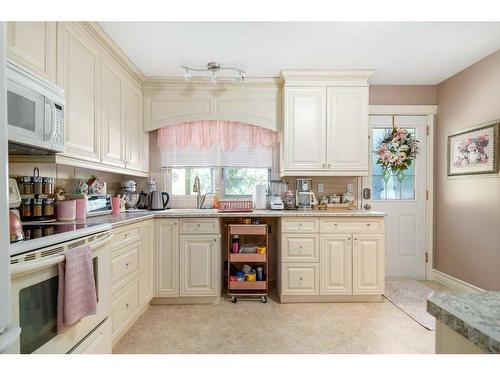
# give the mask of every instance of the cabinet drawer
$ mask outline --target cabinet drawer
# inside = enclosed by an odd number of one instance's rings
[[[219,233],[219,224],[217,219],[184,219],[180,221],[180,234],[206,234]]]
[[[121,327],[125,325],[128,319],[137,309],[139,305],[139,280],[138,279],[121,289],[112,296],[112,322],[113,334],[115,334]]]
[[[137,242],[137,243],[130,245],[125,249],[112,258],[112,281],[113,285],[114,285],[121,280],[132,274],[138,270],[139,260],[139,254],[140,250],[141,242]]]
[[[283,233],[319,233],[319,219],[311,218],[312,219],[306,218],[295,219],[289,218],[281,218],[281,229]]]
[[[320,233],[354,232],[352,231],[361,232],[382,232],[384,228],[383,227],[383,222],[379,220],[372,220],[368,219],[364,220],[356,220],[320,219]]]
[[[125,228],[120,228],[113,232],[113,240],[111,246],[112,252],[122,249],[126,245],[133,243],[137,241],[141,238],[141,224],[134,224],[124,227]]]
[[[319,295],[319,263],[284,263],[282,266],[282,295]]]
[[[312,235],[303,234],[286,234],[282,236],[282,262],[319,262],[319,235],[311,234]]]

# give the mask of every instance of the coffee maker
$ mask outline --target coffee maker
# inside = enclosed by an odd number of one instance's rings
[[[312,190],[312,179],[305,179],[299,178],[301,179],[296,179],[295,188],[296,186],[296,199],[297,209],[308,210],[312,209],[312,205],[316,203],[316,199],[313,191]]]

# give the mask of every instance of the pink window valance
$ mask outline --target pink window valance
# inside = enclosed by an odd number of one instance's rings
[[[182,149],[188,147],[192,147],[197,150],[207,150],[216,144],[222,152],[231,151],[242,145],[249,145],[253,148],[262,148],[269,149],[275,147],[278,141],[278,136],[277,132],[261,127],[249,124],[238,122],[211,120],[202,121],[186,122],[161,128],[158,134],[158,143],[161,149]]]

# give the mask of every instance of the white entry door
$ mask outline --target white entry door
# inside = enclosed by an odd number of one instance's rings
[[[371,203],[372,209],[386,212],[386,277],[393,277],[426,279],[426,204],[427,168],[426,141],[427,116],[394,116],[395,126],[405,128],[414,133],[419,143],[419,152],[416,159],[406,171],[402,180],[392,177],[388,180],[384,179],[382,167],[376,164],[377,158],[375,153],[371,152],[371,182],[372,198]],[[371,145],[373,152],[377,149],[384,136],[392,130],[393,116],[370,116]]]

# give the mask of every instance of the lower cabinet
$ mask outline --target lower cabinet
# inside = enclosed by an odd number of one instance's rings
[[[155,223],[155,235],[156,239],[155,254],[155,268],[154,297],[218,297],[220,293],[220,257],[221,251],[218,219],[157,219]]]
[[[352,294],[352,234],[330,234],[328,235],[321,235],[320,246],[320,255],[321,259],[320,266],[320,294]]]
[[[308,233],[304,233],[303,229],[312,218],[292,218],[282,219],[281,250],[281,265],[280,292],[282,301],[300,301],[299,296],[308,296],[308,300],[326,301],[331,300],[376,300],[384,291],[384,218],[317,218],[319,225],[308,227]],[[337,299],[331,298],[339,295]],[[318,296],[314,298],[309,296]]]
[[[216,296],[218,287],[218,262],[220,251],[220,243],[218,235],[180,235],[180,296]]]
[[[139,316],[144,307],[148,305],[153,296],[153,220],[148,220],[136,224],[132,224],[113,230],[114,241],[111,246],[112,254],[112,302],[110,323],[111,327],[113,342],[118,340]]]
[[[319,265],[316,263],[286,263],[282,265],[282,294],[291,295],[319,295]]]
[[[384,235],[357,233],[353,233],[353,294],[381,294],[384,290]]]

